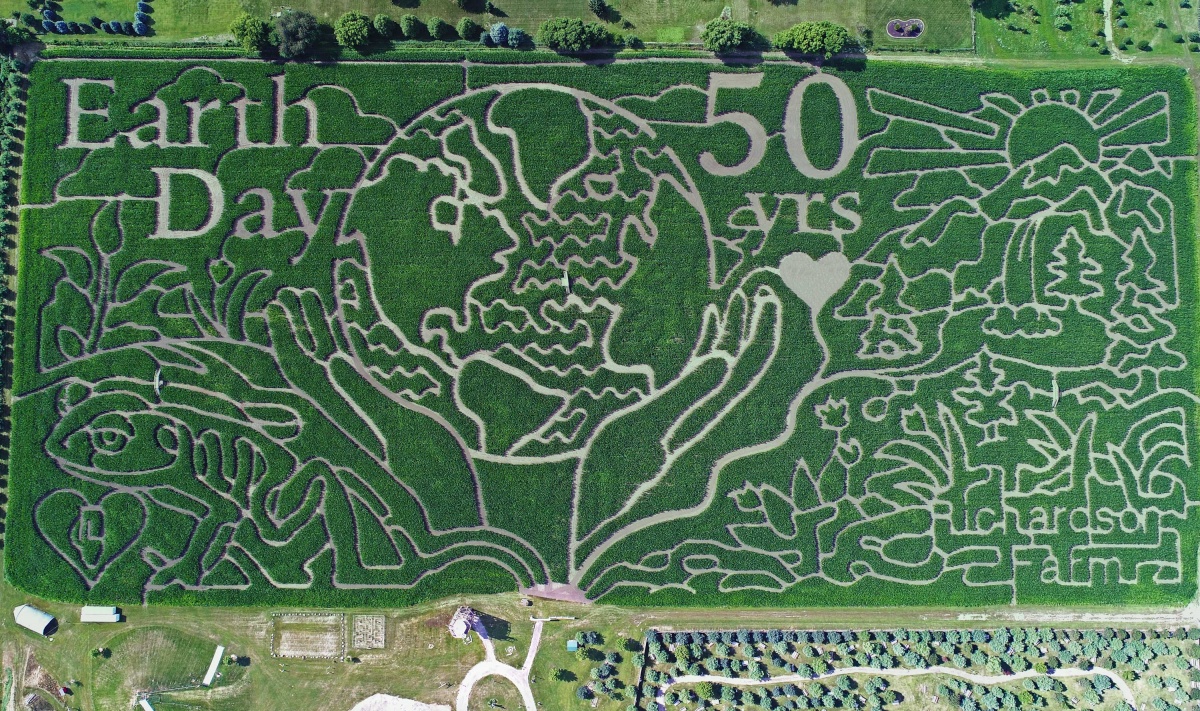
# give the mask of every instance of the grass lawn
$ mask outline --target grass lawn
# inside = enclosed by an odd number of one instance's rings
[[[1186,44],[1173,41],[1177,34],[1185,36],[1197,29],[1196,10],[1192,8],[1180,8],[1177,0],[1114,0],[1114,40],[1130,54],[1180,55],[1186,52]],[[1144,41],[1149,41],[1152,49],[1147,53],[1137,46]],[[1128,27],[1122,27],[1122,20]]]
[[[867,27],[872,31],[876,47],[905,47],[955,49],[968,49],[972,47],[972,14],[969,1],[964,0],[866,0]],[[887,22],[894,19],[905,20],[919,18],[925,22],[925,30],[919,38],[899,40],[890,38],[886,31]]]
[[[249,657],[248,667],[221,666],[222,679],[210,690],[193,690],[154,695],[156,709],[200,708],[221,711],[294,711],[298,709],[346,709],[369,695],[383,693],[451,705],[459,683],[468,668],[484,658],[480,643],[465,645],[449,637],[445,627],[460,600],[448,600],[402,611],[367,611],[387,615],[386,649],[363,651],[347,648],[359,663],[319,660],[271,659],[272,609],[123,607],[127,620],[119,624],[80,624],[78,606],[35,600],[5,583],[0,583],[0,658],[4,669],[22,669],[28,652],[57,685],[79,680],[69,706],[100,711],[129,708],[133,690],[182,686],[204,675],[216,644],[225,644],[229,653]],[[470,603],[496,619],[511,620],[510,640],[497,639],[499,655],[504,659],[506,646],[517,646],[513,660],[523,659],[532,625],[528,622],[529,608],[517,608],[515,594]],[[15,626],[9,609],[28,601],[56,616],[61,627],[52,642]],[[113,650],[110,658],[92,658],[90,650],[103,646]]]
[[[1053,0],[1030,0],[1008,4],[1000,0],[993,0],[982,6],[978,15],[979,54],[1001,57],[1064,56],[1099,56],[1099,47],[1104,45],[1104,39],[1100,34],[1103,28],[1103,15],[1097,12],[1101,5],[1099,0],[1063,6],[1069,8],[1070,30],[1061,30],[1055,27],[1055,9],[1060,6]],[[1090,46],[1093,41],[1097,43],[1096,47]]]
[[[889,44],[884,27],[889,19],[919,17],[928,21],[927,35],[914,42],[919,47],[961,48],[970,47],[971,14],[966,0],[854,0],[830,4],[819,0],[729,0],[733,19],[749,22],[767,37],[802,20],[830,20],[852,29],[865,26],[874,32],[877,43]],[[534,33],[545,19],[561,16],[595,19],[584,0],[496,0],[499,17],[461,10],[453,0],[308,0],[296,0],[288,6],[309,11],[328,24],[351,8],[372,16],[384,12],[396,17],[411,13],[423,18],[440,17],[453,24],[466,15],[485,25],[498,20]],[[725,5],[708,0],[613,0],[609,26],[613,31],[635,35],[650,42],[697,42],[705,23],[719,15]],[[154,38],[171,41],[198,38],[227,37],[230,22],[243,10],[265,18],[278,6],[266,0],[153,0]],[[83,23],[95,15],[107,20],[132,20],[133,3],[110,0],[60,0],[63,18]],[[7,16],[14,11],[29,12],[25,0],[0,0],[0,12]],[[97,32],[92,39],[127,39]],[[482,9],[481,0],[471,9]]]
[[[97,658],[91,669],[92,678],[91,693],[95,711],[122,710],[128,708],[130,699],[136,692],[165,690],[197,684],[203,678],[217,645],[211,640],[174,629],[148,626],[123,630],[104,644],[111,650],[111,657]],[[246,673],[244,666],[224,665],[218,669],[222,676],[220,684],[236,684]],[[136,668],[130,669],[131,660],[138,660]]]
[[[1056,29],[1054,20],[1057,8],[1064,7],[1053,0],[988,0],[980,6],[977,14],[978,52],[985,56],[1020,59],[1047,57],[1098,56],[1100,47],[1104,46],[1102,0],[1089,0],[1067,4],[1070,30]],[[1138,56],[1145,54],[1179,56],[1187,51],[1187,44],[1174,41],[1177,34],[1184,37],[1198,29],[1195,7],[1181,8],[1178,0],[1114,0],[1114,38],[1118,46],[1131,55]],[[1147,52],[1137,49],[1137,44],[1143,41],[1151,42],[1151,50]]]
[[[603,656],[615,651],[620,657],[616,677],[625,687],[635,687],[637,683],[637,670],[632,663],[633,656],[641,647],[646,628],[623,615],[617,615],[615,608],[594,607],[582,620],[548,623],[544,628],[541,646],[532,671],[537,680],[533,687],[535,698],[547,708],[562,709],[583,706],[575,695],[580,685],[590,682],[590,670],[601,664]],[[594,658],[583,661],[575,653],[566,651],[566,643],[580,631],[597,631],[602,637],[604,642],[586,651]],[[624,698],[619,701],[600,694],[595,707],[601,711],[621,711],[633,701]]]
[[[476,684],[472,691],[468,705],[468,711],[490,711],[490,709],[499,709],[504,710],[517,709],[521,701],[520,694],[514,685],[505,679],[498,677],[487,677]]]
[[[565,649],[577,631],[597,631],[604,639],[595,650],[620,654],[616,676],[625,686],[638,683],[631,659],[649,627],[665,630],[864,628],[994,626],[1001,623],[960,622],[955,611],[884,609],[823,610],[625,609],[602,605],[582,606],[537,600],[532,608],[519,607],[516,594],[441,601],[400,611],[346,610],[348,615],[366,612],[387,616],[385,650],[351,651],[359,663],[273,659],[269,655],[273,608],[126,607],[127,621],[117,625],[83,625],[76,622],[79,607],[33,599],[0,580],[0,680],[12,669],[24,669],[29,653],[56,684],[80,680],[69,700],[70,709],[126,709],[134,690],[186,683],[204,673],[216,643],[225,644],[231,653],[249,657],[247,668],[221,666],[223,677],[213,689],[156,694],[153,705],[161,711],[205,710],[216,711],[323,709],[345,711],[370,694],[386,693],[433,703],[452,704],[465,670],[483,658],[482,645],[451,640],[444,628],[457,604],[469,604],[481,611],[501,659],[518,667],[523,662],[532,628],[529,615],[577,615],[579,619],[546,623],[532,677],[534,695],[545,709],[563,710],[594,708],[576,699],[576,690],[599,660],[582,660]],[[26,601],[57,615],[61,628],[51,641],[16,627],[7,611]],[[503,680],[486,680],[477,686],[471,700],[471,711],[489,711],[492,697],[502,708],[516,711],[519,701],[515,688]],[[951,708],[931,701],[940,679],[933,675],[891,681],[906,700],[904,708]],[[596,711],[622,711],[630,701],[600,697]],[[109,647],[113,654],[107,659],[91,658],[89,651],[99,646]],[[1154,695],[1144,680],[1134,682],[1134,694]],[[1146,674],[1168,674],[1156,660]],[[56,711],[68,708],[42,692]],[[1108,695],[1099,709],[1110,710],[1114,698]],[[1055,626],[1094,628],[1095,622]],[[567,682],[555,678],[558,669],[567,670]],[[1066,681],[1074,695],[1077,682]]]

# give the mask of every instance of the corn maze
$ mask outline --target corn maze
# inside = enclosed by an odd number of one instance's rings
[[[405,604],[442,595],[536,586],[609,602],[676,605],[1098,603],[1171,603],[1191,599],[1196,579],[1195,103],[1184,73],[1170,68],[1029,73],[883,65],[840,71],[772,60],[744,68],[704,62],[618,62],[608,66],[360,63],[282,66],[245,62],[53,61],[33,68],[21,194],[8,576],[23,588],[54,598],[190,603]]]

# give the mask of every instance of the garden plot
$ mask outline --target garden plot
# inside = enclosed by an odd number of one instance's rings
[[[386,645],[386,617],[381,615],[356,615],[353,619],[353,630],[352,645],[354,649],[383,649]]]
[[[345,616],[341,614],[283,614],[274,616],[273,635],[273,655],[280,657],[311,659],[331,658],[340,659],[345,655]]]
[[[1194,595],[1196,570],[1194,253],[1195,105],[1184,73],[1169,68],[1012,74],[941,67],[874,66],[842,74],[779,61],[740,71],[701,63],[618,63],[610,67],[349,64],[336,67],[49,61],[34,68],[22,199],[8,574],[30,590],[85,599],[408,603],[437,595],[537,585],[616,602],[679,604],[920,604],[1180,602]]]

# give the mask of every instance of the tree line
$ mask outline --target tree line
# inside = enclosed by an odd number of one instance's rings
[[[468,41],[494,48],[526,49],[535,46],[535,39],[522,29],[496,22],[486,26],[469,17],[464,17],[455,26],[437,16],[424,20],[408,13],[397,20],[382,12],[373,18],[355,10],[347,11],[329,27],[322,26],[312,14],[303,11],[285,10],[266,20],[244,12],[230,27],[235,39],[246,51],[292,59],[305,58],[330,39],[348,49],[361,50],[376,42],[408,41]],[[777,34],[769,43],[750,25],[722,17],[707,23],[701,37],[705,49],[718,53],[774,47],[781,50],[829,58],[853,45],[848,29],[826,21],[801,22]],[[536,34],[536,45],[564,53],[578,53],[601,48],[640,48],[643,42],[635,36],[614,33],[602,23],[575,18],[559,17],[543,21]],[[593,0],[590,4],[592,11],[602,18],[611,11],[603,0]]]

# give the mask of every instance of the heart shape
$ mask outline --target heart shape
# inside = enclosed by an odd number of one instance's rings
[[[80,491],[63,489],[53,492],[38,504],[34,516],[39,534],[69,563],[84,580],[88,589],[94,587],[109,566],[132,546],[145,528],[147,513],[142,501],[132,494],[118,492],[105,494],[93,505]]]
[[[815,260],[805,252],[796,252],[783,257],[779,266],[780,275],[784,283],[802,300],[807,304],[814,314],[818,313],[832,296],[844,286],[850,275],[850,261],[840,252],[830,252]]]

